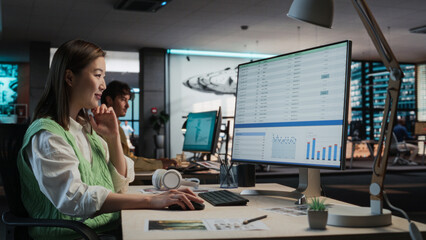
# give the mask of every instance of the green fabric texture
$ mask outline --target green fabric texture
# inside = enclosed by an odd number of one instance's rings
[[[37,219],[61,219],[82,221],[82,218],[69,216],[61,213],[56,208],[40,190],[38,183],[27,160],[24,150],[30,141],[32,136],[41,130],[46,130],[62,137],[71,145],[79,161],[79,169],[82,181],[89,186],[102,186],[114,192],[113,182],[105,158],[105,151],[98,135],[93,130],[93,134],[87,133],[92,151],[92,165],[85,159],[78,148],[74,138],[71,133],[62,128],[59,124],[52,120],[46,119],[39,119],[33,122],[28,129],[24,137],[23,145],[19,153],[17,162],[20,175],[21,185],[21,196],[25,207],[31,217]],[[65,228],[43,227],[34,227],[29,229],[30,236],[35,239],[75,239],[81,237],[73,231]],[[117,228],[119,223],[119,212],[104,214],[85,220],[84,223],[99,233]]]

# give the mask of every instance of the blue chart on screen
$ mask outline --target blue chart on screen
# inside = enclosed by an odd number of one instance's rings
[[[294,137],[282,137],[273,134],[272,139],[272,158],[278,158],[293,159],[295,158],[296,148],[296,138]]]

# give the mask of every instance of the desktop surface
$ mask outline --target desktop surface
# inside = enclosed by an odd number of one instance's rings
[[[205,209],[200,211],[182,211],[156,210],[122,210],[122,216],[123,240],[144,239],[248,239],[252,238],[267,239],[311,239],[315,238],[332,239],[410,239],[408,231],[408,224],[406,220],[398,217],[392,216],[392,225],[386,227],[370,228],[350,228],[327,226],[327,230],[313,230],[309,229],[307,216],[288,216],[276,213],[266,212],[263,208],[294,206],[294,200],[277,197],[259,196],[243,196],[250,200],[246,206],[215,207],[205,201]],[[253,231],[151,231],[145,231],[145,225],[147,220],[189,220],[235,218],[251,219],[265,214],[269,216],[261,221],[266,224],[269,230]],[[229,191],[240,192],[245,189],[253,189],[276,190],[292,191],[292,188],[277,184],[257,184],[256,187],[231,189]],[[130,186],[129,193],[136,193],[140,194],[139,189],[144,188],[141,186]],[[416,224],[425,237],[426,228],[426,224],[416,223]],[[341,204],[347,205],[346,203],[327,198],[326,203]],[[201,185],[201,188],[209,188],[220,189],[218,185]]]

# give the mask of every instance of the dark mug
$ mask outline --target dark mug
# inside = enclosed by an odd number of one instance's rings
[[[254,187],[256,182],[255,171],[255,165],[253,164],[239,164],[237,170],[238,168],[238,186],[241,187]]]

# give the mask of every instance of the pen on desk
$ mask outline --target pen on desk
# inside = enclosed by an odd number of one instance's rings
[[[267,217],[267,215],[264,215],[262,216],[250,219],[243,221],[244,226],[245,225],[252,222],[263,219]]]

